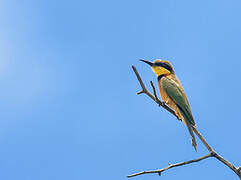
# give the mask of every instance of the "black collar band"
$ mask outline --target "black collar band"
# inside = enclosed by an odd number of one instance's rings
[[[163,73],[162,75],[159,75],[157,79],[158,79],[158,81],[163,77],[164,77]]]

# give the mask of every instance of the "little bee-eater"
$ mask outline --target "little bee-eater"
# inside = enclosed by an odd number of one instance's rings
[[[174,110],[178,118],[182,120],[182,122],[186,125],[191,136],[192,145],[193,145],[195,149],[196,151],[197,146],[195,138],[192,127],[193,125],[195,128],[195,123],[192,114],[191,109],[183,88],[180,82],[176,76],[172,66],[169,61],[161,60],[156,60],[153,62],[145,61],[147,60],[140,60],[144,62],[151,66],[151,67],[153,71],[156,75],[158,80],[159,89],[162,100],[171,108]]]

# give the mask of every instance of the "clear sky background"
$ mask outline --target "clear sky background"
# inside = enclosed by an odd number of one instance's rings
[[[200,1],[186,0],[113,1],[109,0],[91,0],[87,1],[71,0],[67,1],[47,0],[36,1],[32,0],[2,0],[0,4],[0,159],[0,179],[7,180],[81,180],[90,179],[121,180],[126,179],[126,175],[139,171],[161,168],[173,163],[188,160],[205,155],[207,151],[198,139],[198,153],[193,150],[188,132],[184,125],[144,95],[137,96],[136,93],[140,88],[130,65],[135,64],[148,87],[150,79],[156,83],[156,77],[147,65],[138,61],[139,58],[152,60],[159,58],[171,61],[177,74],[183,85],[189,100],[199,130],[216,151],[236,165],[241,166],[241,144],[240,140],[241,114],[240,108],[241,96],[240,74],[241,70],[241,2],[237,0],[204,0]],[[238,179],[234,173],[215,159],[208,159],[198,163],[168,171],[160,177],[156,175],[145,175],[134,178],[139,180],[204,179]]]

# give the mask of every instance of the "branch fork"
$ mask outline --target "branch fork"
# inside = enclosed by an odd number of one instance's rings
[[[212,157],[216,158],[217,160],[221,162],[232,170],[239,178],[241,180],[241,165],[240,167],[236,167],[228,161],[222,157],[215,151],[213,149],[206,141],[199,131],[197,129],[195,126],[192,126],[192,128],[195,133],[202,142],[206,148],[209,152],[208,154],[199,158],[183,162],[181,162],[174,164],[168,164],[168,166],[164,168],[156,170],[144,171],[133,174],[127,176],[128,178],[145,174],[151,174],[155,173],[159,175],[161,175],[161,173],[172,168],[181,166],[193,163],[198,162],[205,159]],[[152,81],[150,81],[151,86],[153,91],[154,96],[148,91],[143,82],[137,70],[133,64],[132,67],[132,68],[137,78],[142,89],[141,91],[137,92],[138,96],[140,94],[145,94],[148,96],[160,106],[162,107],[172,114],[179,120],[180,120],[177,116],[174,110],[172,109],[163,102],[158,98],[156,92],[155,87]]]

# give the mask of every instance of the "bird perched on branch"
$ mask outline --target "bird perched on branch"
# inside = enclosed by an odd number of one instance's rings
[[[151,67],[153,71],[156,75],[158,80],[159,89],[162,100],[170,107],[174,110],[178,118],[186,125],[191,136],[191,141],[193,146],[197,151],[197,146],[195,138],[193,131],[192,126],[195,127],[195,123],[192,114],[191,109],[183,88],[180,82],[176,76],[172,66],[168,61],[158,59],[153,62],[150,62],[146,60],[141,59],[141,60],[151,66]]]

